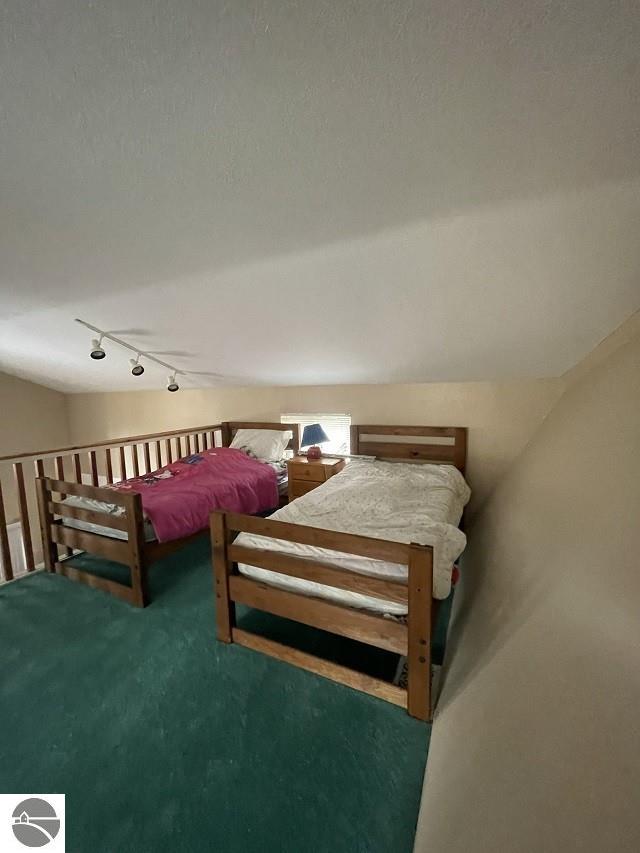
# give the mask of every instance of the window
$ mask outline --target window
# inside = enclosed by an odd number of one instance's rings
[[[329,437],[329,441],[322,445],[322,450],[328,454],[350,454],[350,436],[351,416],[344,414],[330,414],[314,413],[300,414],[293,413],[281,415],[281,423],[286,424],[296,423],[300,425],[300,436],[302,440],[302,432],[305,426],[319,422]]]

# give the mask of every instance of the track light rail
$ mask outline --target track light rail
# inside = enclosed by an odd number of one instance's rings
[[[92,348],[91,357],[95,359],[102,359],[105,355],[102,349],[102,341],[106,339],[136,354],[137,358],[130,360],[133,375],[140,375],[144,374],[144,368],[139,363],[141,358],[166,368],[170,372],[167,388],[171,391],[176,391],[179,387],[175,380],[177,375],[185,376],[189,372],[181,370],[149,353],[128,343],[120,338],[93,325],[79,318],[74,318],[76,322],[99,335],[99,340],[92,342]]]

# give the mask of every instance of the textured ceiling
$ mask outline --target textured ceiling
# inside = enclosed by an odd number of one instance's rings
[[[222,373],[232,382],[300,383],[446,380],[555,375],[570,367],[640,304],[640,12],[636,2],[507,0],[480,3],[290,0],[123,2],[0,0],[0,368],[66,390],[157,387],[163,375],[151,369],[137,382],[127,374],[125,353],[114,350],[101,365],[86,358],[88,336],[71,321],[78,315],[148,349],[168,351],[177,366],[200,372],[186,384],[207,385],[217,381],[208,372]]]

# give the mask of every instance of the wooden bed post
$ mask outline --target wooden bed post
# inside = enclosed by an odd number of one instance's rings
[[[221,443],[223,447],[229,447],[232,439],[231,431],[230,427],[229,422],[221,422]]]
[[[228,553],[229,535],[225,513],[221,511],[214,511],[211,516],[211,535],[216,614],[216,632],[218,640],[227,643],[233,642],[232,631],[235,626],[235,603],[229,598],[229,573],[230,567]]]
[[[431,720],[431,656],[432,622],[433,558],[433,550],[431,546],[423,546],[412,543],[410,547],[410,554],[408,568],[408,681],[407,710],[410,715],[425,721]]]
[[[147,567],[144,556],[145,533],[144,528],[144,519],[142,505],[142,497],[138,492],[127,495],[126,511],[129,554],[129,565],[131,576],[131,583],[133,595],[133,602],[136,606],[144,608],[148,602],[147,575]]]
[[[360,434],[358,425],[350,425],[350,453],[355,455],[359,455],[359,436]]]
[[[43,556],[45,567],[48,572],[55,572],[57,563],[59,558],[57,545],[53,541],[51,535],[51,525],[53,522],[53,515],[49,508],[49,500],[51,495],[47,487],[47,480],[41,476],[36,479],[36,487],[43,552]]]

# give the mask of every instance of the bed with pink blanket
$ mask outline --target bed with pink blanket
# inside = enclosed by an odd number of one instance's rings
[[[223,446],[211,446],[143,475],[102,486],[94,483],[99,473],[94,469],[92,484],[40,477],[36,480],[45,568],[94,588],[103,590],[136,606],[145,607],[149,600],[147,579],[149,566],[209,530],[209,517],[213,510],[224,510],[246,514],[267,514],[279,507],[281,495],[286,494],[286,454],[299,448],[299,426],[260,422],[223,422],[220,426]],[[121,582],[122,572],[111,563],[120,563],[128,568],[128,582]],[[96,564],[84,558],[83,553],[107,559],[105,563]]]
[[[210,513],[216,509],[252,514],[258,514],[279,507],[279,475],[281,466],[256,460],[237,449],[223,447],[209,449],[174,462],[148,474],[108,486],[118,493],[138,493],[141,497],[145,526],[145,541],[167,542],[188,537],[208,527]],[[67,506],[106,513],[116,518],[125,512],[122,505],[83,496],[68,496],[63,503]],[[71,527],[116,538],[127,539],[127,532],[81,519],[63,516],[65,525]]]

